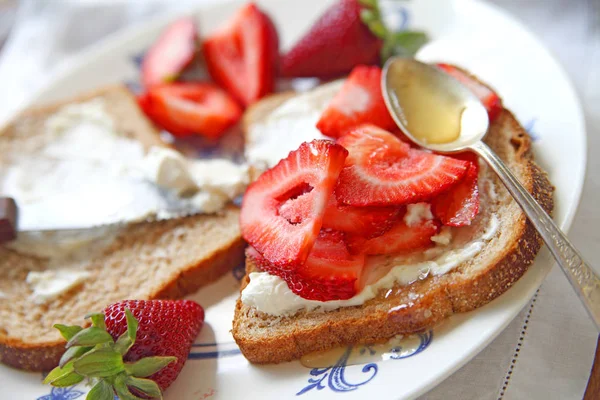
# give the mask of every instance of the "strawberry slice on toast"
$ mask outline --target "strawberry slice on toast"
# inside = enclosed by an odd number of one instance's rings
[[[317,128],[325,135],[336,138],[352,128],[365,123],[370,123],[383,129],[390,130],[396,126],[386,107],[381,90],[381,69],[376,66],[367,66],[361,65],[354,68],[346,80],[343,86],[326,108],[317,123]]]
[[[499,96],[487,86],[477,81],[467,73],[452,65],[440,63],[436,65],[449,75],[450,75],[459,81],[475,94],[481,101],[488,112],[489,119],[492,121],[499,115],[503,108],[502,102]]]
[[[380,255],[387,254],[394,254],[426,248],[433,244],[431,237],[439,231],[440,224],[434,220],[427,220],[415,224],[407,225],[405,221],[400,221],[389,230],[382,235],[374,238],[368,239],[360,236],[350,235],[346,236],[346,241],[351,252],[355,254]]]
[[[477,214],[479,210],[479,197],[478,180],[479,166],[477,156],[473,153],[460,153],[462,154],[452,155],[452,157],[464,160],[469,162],[469,166],[464,179],[456,185],[432,199],[431,204],[432,213],[445,225],[458,227],[470,225]]]
[[[316,240],[322,225],[326,206],[348,153],[344,148],[330,141],[315,140],[309,143],[304,143],[274,167],[264,173],[249,186],[244,197],[240,217],[242,236],[251,245],[270,263],[282,269],[295,269],[304,263]],[[286,209],[286,202],[305,205],[305,209],[297,220],[291,221],[279,213],[281,208]]]
[[[361,235],[368,238],[378,236],[389,230],[402,215],[403,211],[403,207],[354,207],[345,205],[338,202],[334,193],[330,198],[324,215],[323,228],[326,228],[348,233]]]
[[[175,80],[188,65],[192,62],[196,55],[199,47],[198,31],[195,23],[192,18],[186,17],[177,20],[168,26],[144,56],[141,67],[142,82],[146,88],[159,84],[171,82]]]
[[[326,10],[310,29],[292,48],[282,59],[282,75],[288,77],[316,77],[325,79],[349,73],[356,65],[365,64],[371,65],[379,63],[382,41],[373,34],[360,18],[361,6],[357,0],[339,0]]]
[[[335,191],[338,201],[344,204],[355,206],[378,206],[401,205],[429,200],[459,182],[465,176],[469,163],[464,161],[412,148],[392,134],[372,125],[361,125],[339,138],[337,142],[348,150],[349,154],[339,178]]]
[[[285,270],[272,265],[255,250],[250,248],[249,255],[254,258],[261,269],[272,274],[280,277],[285,281],[292,292],[306,299],[323,301],[347,299],[353,297],[357,292],[365,261],[365,256],[361,254],[354,255],[350,253],[343,239],[343,233],[331,230],[322,230],[317,239],[305,262],[295,270],[291,271]]]
[[[329,198],[323,219],[322,228],[329,229],[347,233],[359,235],[369,238],[381,235],[395,224],[398,219],[402,216],[403,211],[403,207],[357,207],[349,206],[339,203],[334,192]],[[285,218],[292,223],[297,223],[307,216],[310,211],[310,205],[304,196],[299,196],[296,200],[286,202],[279,210],[280,214]]]
[[[271,93],[274,89],[278,58],[278,35],[273,23],[270,18],[253,3],[249,3],[238,10],[228,23],[212,34],[204,41],[202,46],[207,68],[212,78],[240,102],[246,106],[250,105],[265,95]]]
[[[240,106],[223,90],[214,84],[205,83],[180,82],[171,84],[157,85],[149,89],[148,93],[138,97],[138,102],[146,114],[158,125],[177,136],[185,136],[193,134],[199,134],[212,139],[218,138],[230,127],[238,121],[242,113]]]

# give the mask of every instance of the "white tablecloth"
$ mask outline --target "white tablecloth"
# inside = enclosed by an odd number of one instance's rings
[[[487,400],[530,399],[579,399],[583,396],[593,359],[598,334],[560,270],[555,267],[533,300],[495,341],[464,367],[422,398],[427,399],[480,399]],[[62,1],[58,0],[24,0],[21,4],[13,31],[0,54],[0,121],[4,119],[45,82],[51,72],[68,62],[70,56],[120,28],[141,22],[158,13],[175,11],[203,0],[177,2],[132,0],[127,3],[117,0]],[[582,201],[570,235],[586,257],[599,266],[600,215],[595,204],[600,197],[600,159],[595,154],[600,151],[600,3],[596,0],[493,0],[496,4],[524,22],[554,53],[572,78],[585,107],[588,136],[588,171]]]

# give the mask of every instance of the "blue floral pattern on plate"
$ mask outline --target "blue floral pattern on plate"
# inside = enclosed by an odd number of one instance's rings
[[[334,392],[344,392],[353,391],[373,380],[379,371],[379,367],[377,363],[369,363],[364,365],[361,371],[369,375],[366,379],[358,383],[351,383],[347,381],[345,375],[347,364],[354,347],[350,345],[334,365],[326,368],[313,368],[309,373],[308,385],[295,394],[298,396],[304,394],[312,389],[321,390],[327,387]],[[417,334],[419,341],[419,345],[413,349],[405,349],[401,344],[390,349],[390,353],[389,360],[397,360],[407,358],[417,354],[425,350],[430,344],[433,338],[433,331],[426,332]],[[371,345],[362,345],[358,351],[362,356],[367,352],[374,356],[376,352]]]
[[[70,400],[79,398],[84,395],[84,391],[77,390],[76,386],[71,387],[66,387],[62,388],[58,387],[52,387],[50,393],[47,395],[42,396],[37,398],[37,400]]]

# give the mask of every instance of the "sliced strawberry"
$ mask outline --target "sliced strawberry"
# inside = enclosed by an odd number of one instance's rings
[[[359,288],[357,284],[360,280],[365,261],[364,255],[351,255],[344,241],[342,233],[329,230],[322,230],[304,264],[293,271],[282,270],[267,261],[254,250],[249,250],[249,255],[253,256],[260,267],[267,272],[281,277],[293,292],[306,299],[324,301],[346,299],[353,297],[357,292]]]
[[[305,261],[314,243],[321,228],[328,198],[331,194],[348,153],[344,148],[330,141],[316,140],[309,143],[304,143],[274,167],[263,174],[249,186],[244,196],[240,218],[242,234],[245,240],[254,247],[271,263],[280,268],[295,269]],[[307,210],[298,221],[291,222],[280,214],[280,209],[285,207],[286,202],[293,202],[301,197],[307,206]]]
[[[238,121],[242,113],[240,106],[224,91],[212,83],[199,83],[186,82],[153,86],[146,96],[141,96],[138,101],[151,119],[157,124],[177,136],[184,136],[196,133],[213,139],[221,136],[227,129]]]
[[[142,77],[142,81],[145,87],[148,88],[154,85],[174,81],[180,74],[192,61],[196,55],[199,41],[197,28],[193,18],[186,17],[177,20],[168,26],[144,56],[141,67]]]
[[[427,200],[448,189],[463,178],[468,167],[467,162],[411,148],[390,133],[371,125],[363,125],[349,132],[338,139],[338,143],[345,147],[349,152],[344,168],[340,174],[335,192],[339,202],[354,206],[379,206],[400,205]]]
[[[374,65],[379,63],[379,55],[382,44],[381,40],[374,36],[366,25],[362,23],[360,17],[361,7],[357,0],[340,0],[327,9],[323,15],[315,22],[311,28],[292,48],[282,59],[282,74],[287,77],[310,77],[329,78],[349,73],[356,66],[362,64]]]
[[[357,254],[366,254],[370,255],[387,254],[394,254],[426,248],[432,244],[431,237],[437,233],[440,227],[439,223],[434,220],[427,220],[419,223],[408,226],[404,221],[400,221],[389,230],[381,236],[369,239],[354,235],[347,235],[346,241],[351,252]]]
[[[152,99],[150,95],[146,92],[137,97],[138,104],[147,117],[152,120],[152,122],[162,129],[167,131],[176,136],[180,136],[181,137],[190,135],[190,131],[175,121],[172,121],[164,111],[162,106]]]
[[[503,108],[502,102],[499,96],[489,87],[479,82],[463,71],[452,65],[446,64],[437,64],[441,69],[461,82],[479,98],[488,112],[489,119],[492,121],[499,115]]]
[[[402,207],[357,207],[347,206],[339,203],[333,194],[329,200],[325,214],[323,223],[323,227],[332,229],[348,233],[359,234],[368,238],[378,236],[382,234],[392,227],[401,216],[403,211]]]
[[[354,68],[341,89],[327,106],[316,125],[319,130],[325,135],[336,138],[352,128],[365,123],[369,123],[384,129],[391,129],[396,126],[385,105],[381,90],[381,69],[376,66],[367,66],[361,65]]]
[[[445,192],[437,196],[431,201],[433,214],[445,225],[450,226],[465,226],[470,224],[477,214],[479,210],[479,201],[478,178],[479,166],[477,156],[472,152],[453,155],[453,157],[469,161],[469,167],[463,180]]]
[[[334,193],[329,198],[323,220],[323,228],[364,236],[368,238],[378,236],[382,234],[394,225],[401,216],[403,212],[403,207],[358,207],[348,206],[338,203]],[[288,201],[281,207],[279,211],[282,216],[292,223],[296,223],[305,218],[310,211],[310,205],[307,197],[301,195],[293,201]]]
[[[249,3],[238,10],[228,23],[215,32],[203,42],[203,51],[208,70],[213,79],[222,86],[237,99],[246,106],[253,103],[265,95],[272,92],[274,88],[278,57],[278,38],[276,30],[270,18],[253,3]]]

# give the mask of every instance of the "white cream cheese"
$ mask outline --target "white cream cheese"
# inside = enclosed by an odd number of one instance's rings
[[[217,212],[229,201],[242,193],[249,180],[247,167],[236,165],[227,160],[187,160],[174,150],[154,148],[147,154],[141,143],[118,132],[101,99],[65,106],[46,121],[45,132],[19,144],[23,150],[4,154],[0,162],[5,163],[0,169],[0,193],[13,197],[24,210],[19,219],[20,226],[53,229],[57,224],[79,226],[82,222],[93,227],[116,221],[141,221],[153,216],[166,217],[182,209],[201,210],[207,213]],[[51,260],[51,264],[59,265],[66,260],[89,259],[112,241],[118,232],[115,228],[103,228],[81,232],[23,233],[8,246],[20,252]],[[196,195],[183,197],[190,189]]]
[[[437,244],[445,246],[450,244],[452,239],[452,230],[451,228],[447,226],[443,226],[438,233],[430,238],[433,242],[437,243]],[[483,238],[487,240],[490,238]]]
[[[399,264],[390,269],[382,278],[364,287],[362,291],[350,299],[329,301],[324,302],[305,299],[293,293],[282,279],[264,272],[254,272],[249,275],[250,281],[241,293],[241,299],[244,304],[254,307],[259,311],[276,316],[285,316],[292,315],[299,311],[310,310],[329,311],[344,307],[361,305],[376,296],[379,291],[392,288],[396,283],[406,285],[430,275],[441,275],[446,273],[477,255],[488,241],[495,235],[499,225],[496,215],[490,215],[488,226],[481,236],[474,239],[470,242],[451,249],[438,248],[428,252],[423,252],[424,257],[433,256],[433,258],[415,262],[402,256],[387,258],[381,256],[370,258],[374,265]]]
[[[178,152],[174,150],[155,146],[150,149],[143,162],[143,167],[146,178],[160,187],[164,189],[173,191],[179,195],[186,193],[196,192],[198,188],[191,175],[188,166],[188,161]]]
[[[27,276],[26,281],[30,286],[33,292],[30,298],[37,304],[43,304],[67,292],[84,282],[91,274],[85,270],[69,269],[56,269],[58,270],[34,271],[30,271]]]
[[[313,90],[296,96],[286,101],[271,113],[264,121],[252,124],[247,134],[245,155],[248,162],[252,165],[261,170],[274,166],[291,151],[296,149],[304,142],[316,139],[328,139],[315,127],[322,112],[335,94],[343,85],[343,81],[339,80],[320,86]]]
[[[430,204],[421,202],[423,203],[408,204],[406,208],[406,213],[404,217],[404,221],[406,225],[410,227],[421,224],[422,222],[433,219],[433,215],[431,211],[431,207]]]

